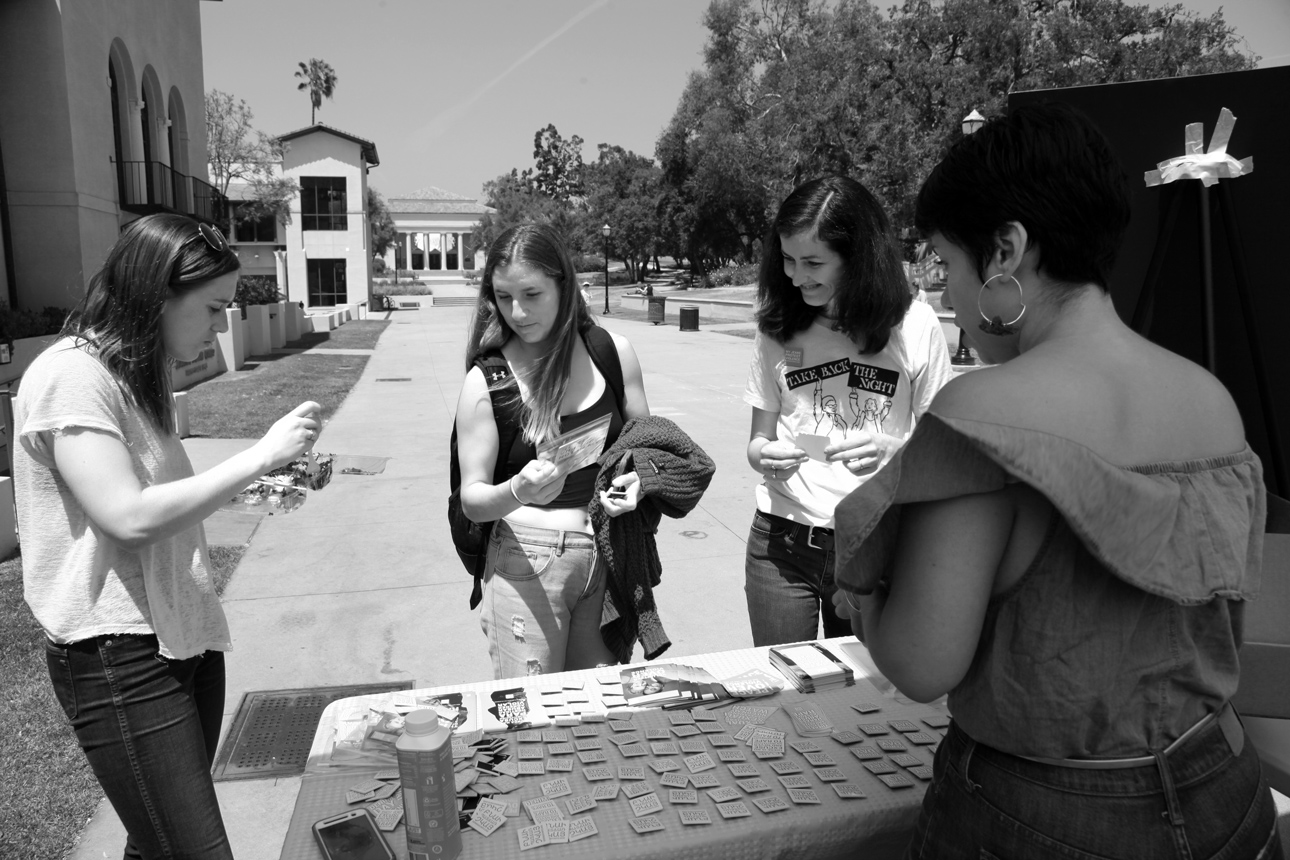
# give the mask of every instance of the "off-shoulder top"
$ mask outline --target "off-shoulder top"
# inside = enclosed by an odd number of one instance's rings
[[[991,599],[973,661],[948,701],[955,720],[974,740],[1011,753],[1049,758],[1134,756],[1162,748],[1232,696],[1238,685],[1243,602],[1257,595],[1266,507],[1261,462],[1249,448],[1228,456],[1125,467],[1110,463],[1083,445],[1049,432],[941,416],[930,411],[906,444],[876,476],[838,504],[836,542],[838,587],[853,593],[868,594],[889,570],[902,505],[997,490],[1010,482],[1023,482],[1043,494],[1056,509],[1039,553],[1017,584]]]

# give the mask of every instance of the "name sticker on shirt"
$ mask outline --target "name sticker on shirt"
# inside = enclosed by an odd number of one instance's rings
[[[804,359],[803,348],[786,347],[784,350],[785,366],[797,368],[801,367]]]

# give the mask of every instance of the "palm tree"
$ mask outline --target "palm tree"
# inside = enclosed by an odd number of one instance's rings
[[[327,62],[312,57],[308,63],[299,62],[299,70],[295,72],[294,76],[300,79],[297,89],[301,91],[308,89],[310,95],[311,105],[311,125],[315,123],[316,110],[320,108],[323,97],[331,99],[337,83],[337,77],[333,68]]]

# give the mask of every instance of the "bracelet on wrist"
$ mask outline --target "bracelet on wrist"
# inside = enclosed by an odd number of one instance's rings
[[[513,476],[508,482],[508,487],[513,497],[520,506],[526,506],[526,503],[520,499],[514,485],[514,479],[519,476]]]

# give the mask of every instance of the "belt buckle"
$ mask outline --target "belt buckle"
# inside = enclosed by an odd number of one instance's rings
[[[808,532],[808,547],[827,552],[832,549],[832,535],[827,533],[825,529],[812,526]],[[821,545],[816,543],[817,533],[822,541],[828,541],[827,545]]]

